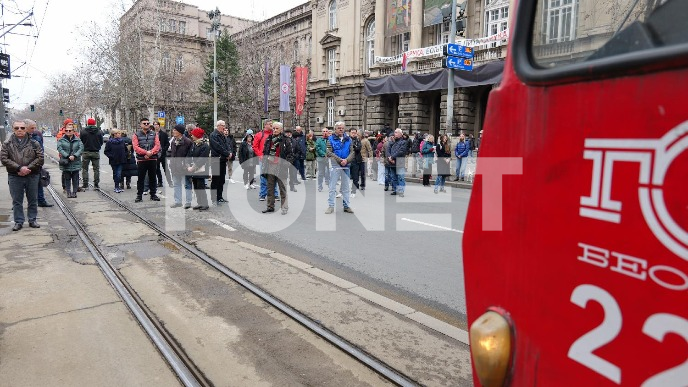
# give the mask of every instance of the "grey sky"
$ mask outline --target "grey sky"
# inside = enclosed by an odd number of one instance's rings
[[[10,108],[22,109],[39,99],[51,76],[63,72],[67,72],[84,56],[88,55],[80,45],[79,33],[76,27],[87,20],[98,20],[102,23],[107,23],[121,14],[122,4],[132,4],[132,0],[1,0],[2,8],[2,20],[5,25],[19,22],[33,7],[34,16],[29,20],[34,23],[34,27],[18,26],[0,40],[4,52],[11,56],[12,80],[2,80],[2,87],[10,89]],[[195,0],[187,0],[183,3],[195,5],[204,10],[211,10],[217,6],[222,13],[255,20],[263,20],[306,2],[306,0],[249,0],[245,1]],[[6,26],[2,31],[6,31],[10,27]],[[38,38],[22,35],[38,36]]]

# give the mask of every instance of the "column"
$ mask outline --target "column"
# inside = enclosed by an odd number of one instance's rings
[[[385,10],[386,4],[388,0],[376,0],[375,7],[375,45],[374,50],[375,52],[375,56],[386,56],[385,49]]]
[[[409,48],[411,49],[422,48],[423,13],[424,0],[412,0],[411,5],[411,23],[410,28],[411,36]]]

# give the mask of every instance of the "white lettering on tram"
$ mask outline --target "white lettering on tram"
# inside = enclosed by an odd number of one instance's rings
[[[576,258],[580,261],[601,268],[608,268],[612,271],[642,281],[646,281],[648,277],[655,283],[660,286],[667,289],[677,291],[684,291],[688,290],[688,275],[677,268],[665,265],[656,265],[650,266],[646,259],[636,257],[608,250],[600,247],[582,243],[578,243],[578,247],[582,249],[581,254]]]

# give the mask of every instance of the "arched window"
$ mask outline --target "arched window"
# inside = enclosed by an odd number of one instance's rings
[[[337,27],[336,18],[336,11],[337,5],[336,0],[332,0],[329,5],[329,30],[333,30]]]
[[[369,73],[370,72],[370,68],[374,63],[374,59],[375,53],[374,49],[375,39],[375,19],[371,18],[368,22],[365,29],[365,71]]]

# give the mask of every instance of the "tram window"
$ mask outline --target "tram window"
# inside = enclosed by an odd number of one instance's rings
[[[532,34],[532,55],[534,63],[541,68],[553,68],[584,61],[589,61],[658,48],[688,43],[688,0],[652,0],[648,1],[628,0],[607,1],[591,0],[537,0],[536,10]]]

